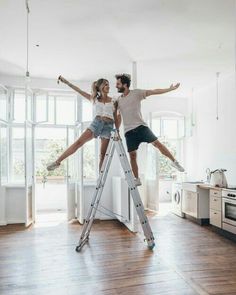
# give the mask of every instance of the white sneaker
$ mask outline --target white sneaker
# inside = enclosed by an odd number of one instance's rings
[[[184,172],[185,170],[179,163],[176,159],[175,161],[173,161],[171,162],[171,166],[178,170],[180,172]]]
[[[142,184],[140,180],[140,178],[134,178],[135,186],[141,186]]]
[[[59,167],[60,165],[61,164],[55,161],[53,162],[52,162],[47,165],[47,169],[48,171],[52,171]]]

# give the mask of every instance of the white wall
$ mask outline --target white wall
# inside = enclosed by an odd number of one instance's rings
[[[208,166],[210,169],[225,168],[229,171],[226,173],[229,184],[236,184],[236,125],[235,118],[236,104],[235,81],[234,74],[219,78],[219,120],[216,120],[216,85],[213,78],[213,84],[198,92],[194,96],[194,111],[196,115],[196,125],[193,129],[193,136],[187,140],[186,168],[188,173],[188,179],[205,180],[206,176],[205,171]]]

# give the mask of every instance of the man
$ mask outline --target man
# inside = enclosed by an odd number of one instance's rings
[[[177,89],[180,84],[172,85],[166,89],[142,90],[138,89],[130,90],[131,76],[127,74],[119,74],[115,76],[116,78],[116,87],[119,93],[122,93],[120,97],[117,100],[116,120],[119,122],[118,125],[120,125],[120,117],[117,111],[118,109],[123,120],[124,130],[128,151],[129,152],[131,165],[135,179],[135,183],[137,186],[142,184],[139,178],[137,160],[137,152],[139,145],[143,142],[152,143],[154,147],[160,150],[160,152],[171,160],[171,165],[179,171],[184,173],[184,169],[177,161],[166,147],[166,146],[161,143],[153,133],[142,118],[141,109],[141,101],[147,97],[153,95],[157,95],[172,91]]]

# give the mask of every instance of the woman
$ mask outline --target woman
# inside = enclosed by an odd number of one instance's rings
[[[71,83],[61,76],[59,76],[57,80],[67,85],[84,97],[93,103],[95,116],[91,124],[75,142],[55,161],[51,163],[47,166],[47,171],[52,171],[60,166],[61,162],[69,156],[74,153],[87,142],[94,138],[99,136],[101,140],[100,153],[99,172],[103,162],[113,126],[114,120],[114,110],[115,112],[114,103],[112,98],[108,96],[109,90],[109,84],[108,80],[102,78],[95,81],[92,85],[92,94],[87,93]]]

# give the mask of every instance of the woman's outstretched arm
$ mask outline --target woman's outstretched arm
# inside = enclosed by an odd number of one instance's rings
[[[59,84],[59,81],[67,85],[74,90],[80,94],[84,97],[89,100],[91,100],[91,95],[88,93],[82,90],[78,87],[74,85],[67,80],[63,77],[61,75],[58,77],[58,81],[57,81]]]

